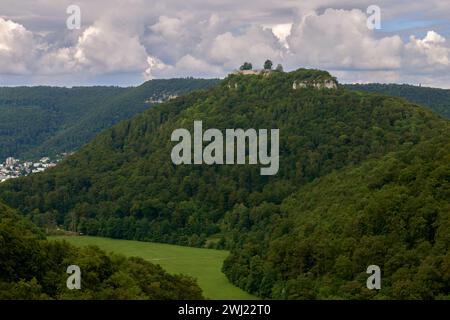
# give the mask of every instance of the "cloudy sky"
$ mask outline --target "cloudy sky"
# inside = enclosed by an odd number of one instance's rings
[[[219,0],[83,0],[79,1],[31,0],[0,0],[0,85],[40,85],[44,84],[65,86],[102,84],[111,85],[137,85],[148,79],[191,76],[198,77],[223,77],[246,60],[258,68],[268,58],[290,70],[302,67],[327,69],[342,82],[389,82],[419,84],[450,89],[450,0],[436,0],[357,1],[351,0],[269,0],[265,1]],[[72,30],[67,27],[67,8],[71,5],[78,5],[81,11],[81,28]],[[366,8],[376,4],[381,10],[381,29],[368,28],[367,21],[370,16]]]

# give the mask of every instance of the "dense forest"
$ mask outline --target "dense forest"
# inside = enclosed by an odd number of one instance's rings
[[[226,217],[224,223],[230,237],[227,241],[235,247],[230,257],[225,261],[223,269],[233,283],[250,292],[263,297],[281,299],[450,299],[450,129],[447,125],[441,136],[418,144],[412,148],[407,145],[401,146],[399,151],[388,154],[380,159],[372,159],[330,174],[302,187],[279,205],[265,203],[257,207],[237,206]],[[367,278],[366,267],[373,264],[378,265],[383,272],[382,288],[379,292],[368,290],[363,284]]]
[[[127,119],[161,101],[194,90],[206,88],[217,83],[217,80],[210,80],[187,78],[184,79],[152,80],[137,87],[124,88],[114,87],[78,87],[70,88],[48,87],[0,87],[0,160],[10,156],[28,159],[33,159],[43,156],[53,156],[59,153],[74,151],[88,142],[98,133],[123,120]]]
[[[231,281],[245,290],[266,298],[443,298],[449,296],[448,269],[448,236],[441,230],[449,230],[449,122],[406,100],[378,94],[349,90],[340,85],[336,90],[309,86],[294,91],[293,83],[297,81],[314,84],[335,81],[326,71],[300,69],[291,73],[273,72],[267,75],[231,75],[215,87],[205,91],[191,93],[152,108],[101,133],[89,144],[54,168],[42,173],[0,184],[0,197],[9,205],[20,210],[36,224],[49,227],[63,225],[66,229],[91,235],[232,249],[232,254],[224,265],[224,271]],[[194,120],[202,120],[204,128],[251,128],[280,129],[280,170],[276,176],[260,176],[259,166],[251,165],[222,166],[218,165],[173,165],[170,156],[173,144],[170,139],[173,130],[179,128],[192,129]],[[366,268],[371,263],[383,267],[385,286],[378,292],[365,290]]]
[[[137,299],[165,300],[170,299],[203,299],[201,290],[193,279],[180,275],[169,275],[162,268],[140,258],[128,258],[118,255],[106,253],[96,247],[77,248],[63,241],[47,241],[42,233],[34,226],[11,209],[0,203],[0,300],[11,299]],[[65,284],[69,275],[66,271],[69,265],[78,265],[81,270],[81,290],[69,290]]]
[[[349,89],[373,92],[404,98],[410,101],[426,107],[438,114],[442,116],[450,119],[450,89],[443,89],[426,87],[403,84],[382,84],[374,83],[372,84],[358,84],[344,85]]]

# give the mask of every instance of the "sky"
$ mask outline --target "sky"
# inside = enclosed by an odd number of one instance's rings
[[[288,71],[303,67],[327,70],[342,83],[402,83],[445,88],[450,88],[450,0],[434,0],[359,1],[351,0],[278,0],[256,1],[228,0],[83,0],[79,1],[31,0],[0,0],[0,86],[37,85],[76,86],[81,85],[113,85],[124,86],[137,85],[149,79],[184,77],[223,78],[246,61],[252,62],[255,68],[261,68],[266,59],[271,59],[275,65],[280,64]],[[68,10],[75,5],[80,9],[79,28],[73,28],[76,11]],[[379,26],[373,27],[377,17],[372,10],[367,10],[374,6],[380,9]]]

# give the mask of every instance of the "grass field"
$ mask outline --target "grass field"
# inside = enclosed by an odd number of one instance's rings
[[[255,299],[255,297],[232,285],[221,271],[221,267],[224,260],[228,255],[227,251],[196,248],[165,244],[124,240],[85,236],[57,236],[48,238],[54,240],[63,239],[77,246],[95,245],[108,252],[112,252],[122,254],[128,256],[136,256],[141,257],[149,261],[160,265],[168,272],[174,274],[182,273],[196,278],[206,297],[212,299]]]

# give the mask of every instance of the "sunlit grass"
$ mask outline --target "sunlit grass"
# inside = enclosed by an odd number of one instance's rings
[[[55,236],[48,239],[63,239],[77,246],[95,245],[108,252],[112,252],[129,256],[137,256],[160,265],[167,271],[173,274],[177,274],[181,273],[196,278],[206,297],[212,299],[255,299],[255,297],[236,287],[230,283],[221,271],[222,263],[229,253],[228,251],[196,248],[165,244],[115,239],[85,236]]]

